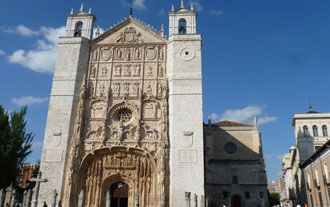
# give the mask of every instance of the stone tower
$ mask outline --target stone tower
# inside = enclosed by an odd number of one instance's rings
[[[169,15],[168,66],[169,90],[169,126],[170,148],[170,206],[180,207],[185,205],[182,199],[186,192],[191,192],[191,201],[194,194],[198,195],[198,201],[201,195],[204,195],[204,171],[203,148],[203,128],[202,99],[202,75],[201,46],[202,40],[201,35],[196,32],[196,18],[197,14],[192,7],[189,9],[185,8],[183,1],[181,1],[181,7],[177,10],[173,7]],[[185,195],[189,199],[189,193]]]
[[[56,63],[51,94],[43,148],[41,160],[41,165],[40,170],[48,181],[46,184],[41,184],[38,206],[43,206],[43,201],[46,201],[48,205],[51,205],[54,189],[61,198],[62,190],[62,186],[64,182],[65,166],[68,155],[68,145],[73,134],[75,117],[76,117],[79,99],[80,88],[87,70],[90,50],[90,41],[92,37],[93,29],[93,24],[95,17],[90,13],[85,12],[81,6],[80,12],[74,13],[72,11],[68,18],[66,29],[66,35],[60,38]]]

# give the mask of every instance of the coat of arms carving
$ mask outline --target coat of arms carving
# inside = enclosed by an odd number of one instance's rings
[[[138,33],[133,27],[129,27],[125,29],[124,32],[122,32],[117,40],[118,43],[128,42],[129,43],[138,43],[142,42],[141,37],[141,33]]]

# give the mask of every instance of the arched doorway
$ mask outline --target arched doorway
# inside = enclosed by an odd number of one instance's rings
[[[128,207],[129,188],[129,186],[125,183],[121,181],[120,181],[111,185],[110,189],[109,189],[106,201],[106,207]]]
[[[231,198],[231,207],[241,207],[241,197],[238,195],[233,195]]]

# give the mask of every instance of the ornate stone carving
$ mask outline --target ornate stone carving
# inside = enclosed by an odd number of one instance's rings
[[[101,50],[101,60],[103,61],[107,61],[111,59],[112,58],[113,50],[111,47],[103,47]]]
[[[155,46],[150,46],[146,48],[146,58],[149,60],[154,60],[157,56],[157,50]]]
[[[131,68],[130,70],[131,66],[132,65],[128,64],[124,66],[123,71],[123,76],[129,77],[130,75],[131,77]]]
[[[95,78],[96,76],[96,68],[94,64],[91,65],[90,74],[90,78]]]
[[[134,27],[128,27],[123,31],[125,32],[122,32],[117,40],[118,43],[138,43],[142,42],[141,37],[141,33],[138,33]]]
[[[134,64],[133,75],[134,76],[140,76],[141,69],[141,65],[140,64],[136,64],[135,66]]]
[[[96,102],[92,102],[91,107],[92,111],[91,116],[91,118],[103,118],[105,115],[106,108],[105,110],[106,105],[104,101],[94,101]]]
[[[115,65],[114,68],[114,76],[121,76],[122,65]]]

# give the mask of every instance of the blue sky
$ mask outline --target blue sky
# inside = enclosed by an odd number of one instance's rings
[[[198,22],[198,30],[203,36],[204,119],[211,114],[214,120],[230,119],[236,121],[249,122],[255,115],[259,117],[260,129],[263,135],[264,150],[269,180],[277,178],[281,169],[280,157],[294,144],[293,130],[291,120],[293,114],[307,112],[310,98],[315,110],[323,112],[329,111],[330,96],[328,96],[330,71],[330,1],[288,0],[200,0],[192,2],[199,11]],[[55,1],[35,0],[31,1],[11,0],[1,0],[0,5],[1,10],[0,17],[0,86],[3,90],[0,94],[0,103],[10,111],[17,110],[23,105],[28,104],[28,129],[36,134],[34,152],[28,160],[33,162],[39,159],[47,114],[48,98],[50,93],[57,38],[63,31],[67,16],[72,8],[78,10],[81,2],[85,4],[86,10],[90,7],[99,20],[95,24],[105,29],[128,16],[128,9],[124,0],[73,1],[59,0]],[[137,0],[135,6],[135,16],[157,28],[163,23],[168,26],[167,14],[172,4],[179,5],[179,0]]]

